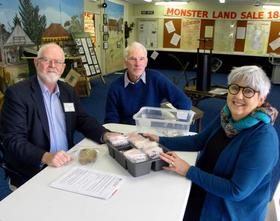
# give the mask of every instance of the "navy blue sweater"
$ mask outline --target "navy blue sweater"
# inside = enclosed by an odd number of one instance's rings
[[[129,84],[125,89],[124,84],[124,75],[115,80],[110,86],[107,98],[106,106],[105,123],[115,123],[132,124],[136,124],[132,116],[139,111],[141,107],[146,106],[156,107],[160,107],[161,102],[165,99],[171,103],[175,108],[188,110],[191,109],[191,100],[168,79],[159,72],[154,70],[146,69],[146,84],[141,80],[134,84]]]

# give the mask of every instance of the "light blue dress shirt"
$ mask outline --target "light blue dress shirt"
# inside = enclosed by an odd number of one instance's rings
[[[42,81],[38,78],[39,84],[42,91],[44,102],[45,107],[47,114],[49,128],[50,138],[50,152],[53,153],[57,152],[61,150],[67,151],[68,149],[68,144],[67,140],[66,131],[65,116],[63,108],[59,98],[60,93],[58,85],[56,86],[56,90],[52,93],[51,94],[45,85],[44,85]]]

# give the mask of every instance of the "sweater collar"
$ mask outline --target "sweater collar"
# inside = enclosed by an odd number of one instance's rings
[[[139,82],[141,79],[145,85],[146,83],[146,72],[144,71],[140,78],[135,82],[130,81],[128,77],[128,73],[126,70],[124,77],[124,88],[125,88],[130,84],[128,83],[133,84],[135,84]]]

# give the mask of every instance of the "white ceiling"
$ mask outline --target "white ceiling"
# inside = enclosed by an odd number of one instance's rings
[[[227,5],[237,5],[235,4],[244,5],[261,5],[264,3],[280,3],[280,0],[225,0]],[[180,1],[187,1],[190,3],[194,2],[203,3],[207,3],[214,4],[219,2],[219,0],[177,0]],[[134,4],[148,4],[143,0],[123,0],[125,1]],[[176,0],[152,0],[153,2],[162,1],[178,1]]]

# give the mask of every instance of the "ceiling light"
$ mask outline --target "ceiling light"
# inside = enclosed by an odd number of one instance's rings
[[[225,3],[225,0],[219,0],[219,3]]]
[[[268,4],[264,4],[263,7],[263,8],[270,9],[278,9],[279,11],[280,5],[280,4],[266,3]]]
[[[152,2],[152,0],[143,0],[146,2]]]
[[[165,1],[163,2],[156,2],[155,5],[169,6],[180,5],[186,5],[187,3],[188,2],[176,1],[171,1],[167,2]]]

